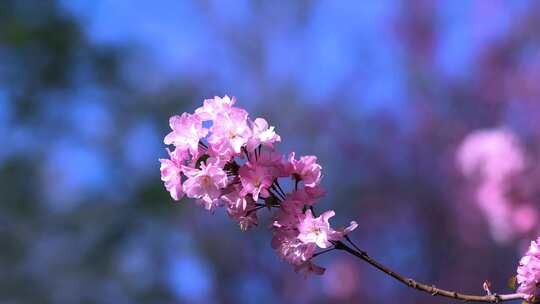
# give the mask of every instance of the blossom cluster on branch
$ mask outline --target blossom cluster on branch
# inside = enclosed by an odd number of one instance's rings
[[[347,228],[335,229],[330,226],[329,219],[335,215],[335,211],[329,210],[316,217],[313,206],[326,193],[320,184],[322,176],[322,169],[315,156],[302,156],[297,158],[294,152],[284,155],[277,152],[274,145],[282,139],[264,118],[257,118],[252,120],[246,110],[235,106],[236,99],[227,97],[208,99],[193,113],[184,113],[170,118],[170,126],[172,130],[164,139],[164,144],[174,146],[173,150],[168,149],[169,159],[160,159],[161,178],[173,199],[180,200],[184,195],[194,199],[208,210],[213,211],[217,208],[224,207],[231,218],[237,222],[243,231],[258,224],[258,211],[265,208],[270,210],[275,209],[271,229],[273,233],[272,246],[280,257],[293,266],[297,272],[322,274],[325,270],[311,261],[318,248],[327,249],[357,227],[357,223],[352,221]],[[290,179],[290,191],[285,191],[280,183],[280,179]]]
[[[540,239],[532,242],[525,256],[520,260],[516,278],[518,284],[517,293],[504,295],[492,293],[486,281],[483,286],[488,295],[469,295],[437,288],[400,275],[373,259],[354,244],[347,234],[357,228],[357,223],[353,220],[347,228],[333,229],[328,221],[336,214],[332,209],[316,216],[314,206],[325,194],[325,190],[321,187],[322,169],[315,156],[296,156],[294,151],[286,156],[276,151],[275,144],[282,139],[264,118],[257,118],[252,120],[246,110],[235,106],[236,99],[227,97],[208,99],[193,113],[184,113],[170,118],[171,131],[164,139],[164,143],[175,148],[167,150],[169,158],[160,160],[161,179],[174,200],[179,200],[184,196],[195,199],[198,204],[211,211],[224,207],[230,218],[237,222],[243,231],[258,225],[258,212],[262,209],[274,210],[270,227],[273,237],[271,244],[278,256],[293,266],[296,272],[323,274],[325,269],[313,263],[313,257],[335,249],[342,250],[370,264],[379,270],[410,287],[432,294],[466,301],[487,302],[493,303],[521,299],[535,303],[540,285]],[[289,191],[285,191],[280,182],[284,179],[289,180]],[[343,239],[354,247],[349,247]]]

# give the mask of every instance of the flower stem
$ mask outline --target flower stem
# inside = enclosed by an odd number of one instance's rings
[[[344,251],[364,261],[384,273],[390,276],[409,287],[431,294],[433,296],[440,296],[465,301],[474,302],[497,303],[505,301],[517,300],[519,299],[524,300],[526,299],[526,295],[518,293],[497,295],[498,294],[486,295],[470,295],[442,289],[434,287],[433,285],[429,285],[417,282],[414,280],[403,276],[386,267],[372,258],[364,251],[358,249],[354,249],[348,246],[344,243],[340,241],[336,241],[334,244],[336,249]],[[357,247],[350,241],[353,246]]]
[[[260,205],[262,206],[258,206],[251,209],[246,212],[246,215],[248,215],[252,213],[252,212],[256,212],[256,211],[261,209],[267,206],[265,205]]]
[[[272,197],[274,197],[277,201],[282,202],[283,200],[280,196],[276,195],[272,190],[271,192],[271,188],[269,188],[267,189],[269,193],[270,193]]]
[[[286,193],[283,190],[279,183],[278,179],[276,178],[274,181],[275,184],[280,191],[283,196],[286,197]]]
[[[205,143],[200,140],[199,143],[199,145],[202,145],[200,146],[206,150],[208,149],[208,147]]]
[[[252,161],[250,159],[249,153],[245,147],[242,147],[241,149],[244,153],[248,161]]]
[[[276,184],[274,182],[271,186],[271,190],[272,188],[275,192],[276,193],[279,195],[282,200],[285,200],[286,198],[286,196],[280,192],[278,188],[274,185]]]

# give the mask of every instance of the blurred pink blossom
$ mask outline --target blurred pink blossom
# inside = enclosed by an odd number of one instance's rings
[[[515,178],[523,174],[528,165],[526,156],[518,139],[511,131],[503,128],[474,131],[463,140],[457,152],[457,162],[463,174],[471,180],[475,181],[476,194],[475,199],[477,205],[487,220],[491,234],[496,241],[502,243],[529,232],[536,228],[536,221],[538,217],[538,210],[528,203],[512,198],[510,194]]]
[[[534,230],[537,224],[538,220],[538,212],[532,205],[529,204],[516,207],[513,213],[512,221],[515,228],[519,233],[526,233]]]
[[[481,179],[492,182],[500,182],[512,174],[521,172],[525,166],[525,158],[519,141],[511,131],[504,129],[490,129],[486,130],[475,131],[468,135],[461,144],[458,150],[458,162],[463,173],[467,176],[471,176],[475,174],[480,174]]]
[[[323,291],[331,297],[339,299],[346,299],[352,296],[357,290],[358,286],[360,286],[359,278],[359,274],[356,266],[351,263],[348,259],[341,258],[336,260],[328,267],[328,271],[323,279]]]

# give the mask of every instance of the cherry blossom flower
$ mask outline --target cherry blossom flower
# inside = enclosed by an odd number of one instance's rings
[[[289,194],[285,199],[285,200],[281,202],[280,209],[274,217],[274,220],[272,226],[275,232],[281,233],[283,231],[294,231],[296,237],[298,233],[297,228],[301,218],[304,216],[302,211],[304,206],[304,201],[298,200]]]
[[[303,181],[306,187],[313,187],[319,184],[322,177],[321,173],[322,167],[316,163],[318,157],[314,156],[302,156],[299,160],[295,160],[295,154],[293,151],[289,156],[289,161],[291,165],[292,174],[297,181]]]
[[[213,121],[212,127],[210,128],[211,134],[207,141],[212,145],[212,150],[217,154],[215,155],[224,159],[228,159],[241,153],[241,150],[250,138],[251,134],[251,130],[248,125],[247,121],[248,115],[245,110],[238,108],[231,108],[231,111],[218,113],[216,117]]]
[[[204,100],[202,107],[196,109],[195,113],[203,120],[214,120],[218,114],[222,113],[226,113],[230,111],[235,103],[237,98],[229,98],[228,96],[220,97],[216,96],[212,99],[208,99]]]
[[[164,182],[166,190],[168,191],[173,199],[177,201],[182,198],[184,194],[182,190],[182,186],[181,167],[184,160],[187,154],[177,150],[171,152],[167,149],[170,159],[159,159],[161,164],[160,168],[161,176],[161,180]]]
[[[202,127],[202,121],[198,115],[192,115],[184,112],[181,116],[175,116],[171,117],[169,123],[172,130],[164,139],[164,143],[168,145],[173,143],[177,149],[188,150],[195,154],[198,152],[199,140],[207,135],[208,130]]]
[[[240,178],[243,188],[241,192],[244,195],[251,194],[256,202],[261,194],[262,197],[268,197],[269,195],[268,188],[272,185],[274,178],[268,168],[268,167],[257,164],[258,163],[253,164],[249,162],[244,165],[240,167],[239,172]]]
[[[528,300],[532,300],[537,294],[537,289],[540,282],[540,236],[536,241],[532,241],[528,250],[525,255],[521,259],[517,270],[517,274],[516,278],[519,285],[517,292],[527,295]]]
[[[255,163],[261,166],[267,167],[271,175],[278,177],[286,177],[290,176],[290,170],[288,170],[288,166],[289,166],[287,161],[282,154],[278,153],[274,151],[262,151],[259,153],[250,153],[248,154],[250,158],[250,162]]]
[[[191,198],[196,198],[207,210],[212,210],[219,204],[218,200],[221,195],[221,189],[226,187],[227,183],[227,176],[218,160],[214,158],[209,158],[205,163],[200,163],[200,169],[183,166],[182,169],[183,173],[187,176],[187,180],[183,183],[183,189],[187,196]]]
[[[326,211],[316,218],[313,216],[312,211],[308,209],[305,214],[305,215],[298,225],[299,234],[297,238],[305,244],[314,243],[321,248],[327,248],[333,244],[329,241],[336,241],[341,239],[346,234],[357,228],[357,223],[353,221],[344,231],[337,231],[331,228],[328,220],[335,215],[335,211],[331,210]]]
[[[255,203],[251,197],[251,196],[240,195],[241,187],[238,183],[231,183],[231,185],[227,188],[222,191],[222,199],[227,203],[227,207],[231,206],[236,209],[243,210],[247,209],[248,204]]]
[[[332,211],[328,211],[324,213],[318,218],[314,218],[312,213],[309,209],[302,213],[304,203],[289,196],[282,203],[282,207],[274,219],[272,226],[274,232],[274,236],[272,240],[272,246],[283,260],[296,267],[302,265],[310,260],[313,256],[317,247],[326,248],[331,245],[330,241],[339,240],[346,234],[355,229],[357,226],[356,222],[351,222],[350,226],[343,230],[334,230],[329,226],[328,219],[336,214]],[[315,274],[323,274],[318,266],[313,269],[314,265],[306,265],[296,269],[312,270],[311,272]]]
[[[288,263],[294,266],[298,266],[306,262],[311,259],[315,251],[316,247],[314,244],[306,244],[301,241],[296,237],[292,236],[291,232],[286,232],[282,231],[282,232],[275,235],[272,240],[272,248],[274,248],[279,257]]]
[[[307,187],[294,191],[290,196],[291,199],[297,201],[301,201],[306,205],[310,206],[315,204],[317,200],[318,199],[322,197],[326,194],[326,192],[323,188],[318,185],[314,187]]]
[[[258,207],[255,202],[251,196],[244,196],[239,193],[239,191],[233,191],[229,193],[222,196],[222,200],[226,203],[227,207],[227,213],[231,218],[239,223],[240,228],[244,231],[258,224],[258,220],[256,211]]]
[[[281,141],[281,137],[275,133],[273,126],[269,126],[266,120],[262,118],[256,118],[252,124],[252,135],[250,139],[247,143],[247,150],[252,151],[260,145],[267,147],[273,148],[273,143]]]

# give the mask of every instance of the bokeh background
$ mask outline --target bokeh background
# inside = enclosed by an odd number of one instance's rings
[[[1,0],[0,13],[0,303],[397,303],[452,303],[413,291],[340,251],[316,258],[328,269],[326,275],[305,280],[276,256],[270,246],[269,216],[256,229],[243,233],[221,210],[212,215],[187,199],[174,204],[160,181],[158,158],[166,156],[162,139],[168,132],[168,116],[194,110],[206,97],[236,95],[239,105],[272,122],[283,139],[280,151],[317,155],[324,169],[323,184],[329,192],[319,208],[336,210],[334,222],[337,226],[355,218],[360,225],[352,238],[373,256],[404,274],[440,287],[482,294],[482,281],[492,280],[494,291],[503,294],[529,241],[539,235],[540,165],[540,5],[537,1],[466,0],[430,1],[227,1]]]

